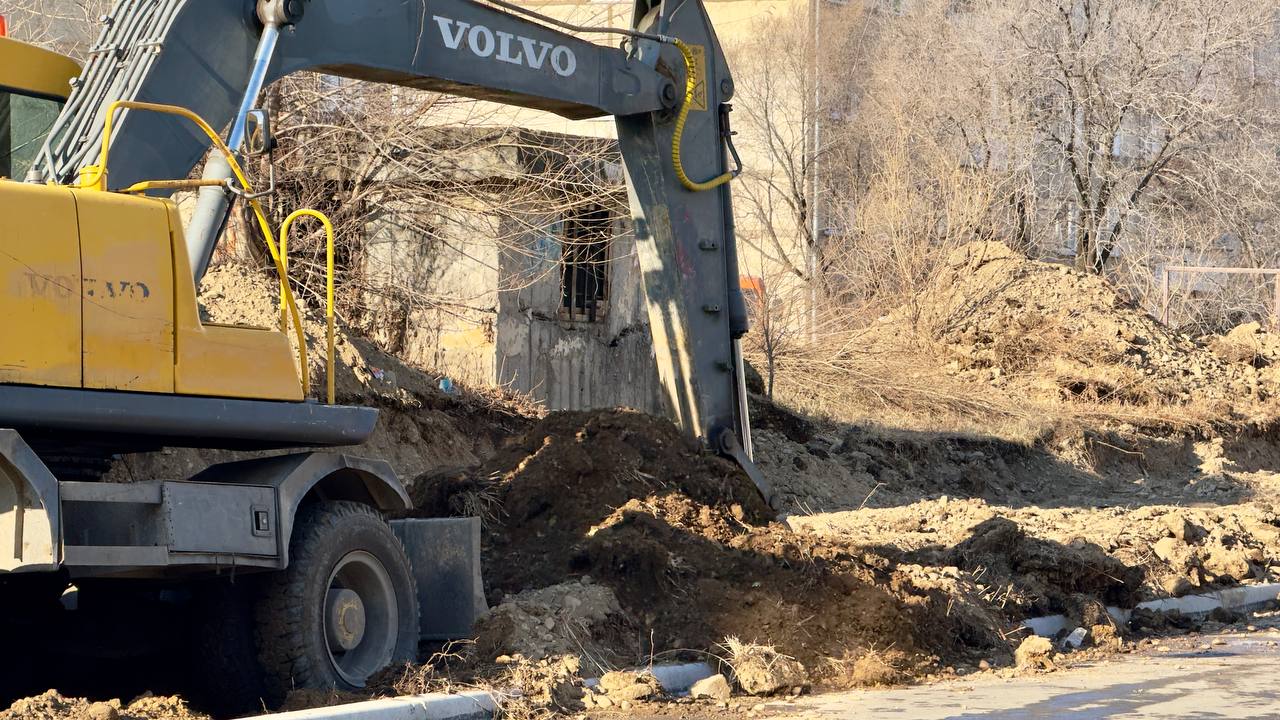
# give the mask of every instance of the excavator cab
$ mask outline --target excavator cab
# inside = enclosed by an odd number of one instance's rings
[[[4,37],[0,33],[0,178],[23,178],[34,163],[37,154],[58,117],[71,91],[71,82],[80,72],[80,66],[70,58]]]

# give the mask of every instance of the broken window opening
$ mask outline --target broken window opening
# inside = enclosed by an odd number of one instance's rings
[[[602,320],[607,314],[609,295],[609,256],[613,227],[612,217],[607,209],[597,205],[590,205],[565,218],[563,228],[561,266],[562,274],[562,299],[560,315],[565,320],[592,322]]]

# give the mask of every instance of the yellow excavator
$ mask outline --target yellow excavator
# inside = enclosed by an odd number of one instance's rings
[[[730,182],[739,170],[729,122],[733,82],[702,0],[637,0],[630,28],[576,27],[505,0],[118,0],[82,69],[71,59],[0,37],[0,379],[0,609],[67,603],[67,589],[132,588],[182,602],[213,645],[208,673],[226,701],[277,703],[294,687],[357,689],[388,663],[413,659],[420,639],[464,634],[479,605],[477,525],[466,521],[385,521],[384,514],[409,508],[409,496],[386,462],[317,448],[357,446],[373,433],[377,410],[334,404],[331,359],[329,392],[312,392],[300,323],[273,227],[258,201],[273,191],[246,176],[244,158],[271,152],[270,116],[257,106],[264,85],[294,72],[312,71],[547,110],[572,119],[614,116],[626,174],[655,351],[672,419],[713,450],[737,460],[766,496],[770,491],[753,464],[739,340],[747,330],[733,229]],[[280,277],[297,355],[282,329],[227,326],[201,321],[196,294],[233,205],[247,205]],[[127,484],[101,482],[114,456],[167,447],[278,451],[202,468],[181,478],[138,478]],[[200,194],[195,213],[185,225],[169,196],[184,189]],[[608,33],[620,39],[613,47],[587,42],[583,33]]]

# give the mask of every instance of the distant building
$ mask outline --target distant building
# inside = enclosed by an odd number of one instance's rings
[[[368,223],[362,252],[370,313],[365,323],[375,340],[406,358],[467,382],[502,385],[556,409],[626,406],[653,412],[662,412],[656,368],[620,166],[612,143],[598,143],[607,150],[586,160],[567,151],[583,139],[512,128],[483,131],[460,127],[453,132],[469,137],[489,133],[490,142],[477,142],[451,183],[442,185],[443,205],[459,208],[430,218],[401,216],[394,207],[382,208]],[[555,195],[555,183],[543,183],[541,176],[579,177],[580,184],[607,189],[594,203],[570,192],[527,204],[501,208],[500,214],[467,207],[475,188],[530,182],[541,192]],[[553,151],[559,144],[567,149],[562,156]]]

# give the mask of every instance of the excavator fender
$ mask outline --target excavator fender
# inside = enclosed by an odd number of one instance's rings
[[[60,564],[59,540],[61,536],[58,487],[56,478],[14,429],[0,429],[0,572],[36,572],[57,570]]]
[[[278,528],[280,568],[287,566],[289,546],[295,517],[303,502],[309,499],[354,501],[364,503],[385,512],[406,510],[413,507],[408,493],[388,463],[341,454],[321,453],[298,453],[281,456],[233,462],[212,466],[190,479],[195,482],[265,486],[275,487],[279,513]]]

